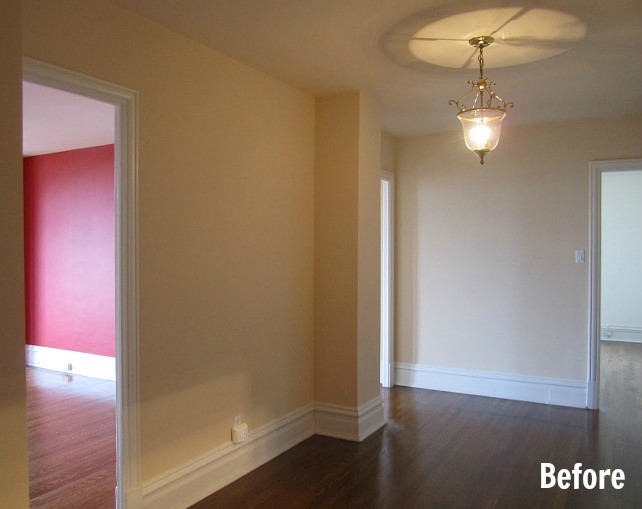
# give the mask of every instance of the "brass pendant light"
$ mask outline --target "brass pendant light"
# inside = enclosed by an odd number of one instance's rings
[[[457,100],[450,100],[449,105],[456,105],[459,111],[457,116],[461,122],[465,141],[467,148],[477,154],[480,159],[480,164],[484,164],[484,158],[486,154],[496,148],[500,138],[501,124],[506,114],[506,108],[514,106],[514,103],[505,101],[492,90],[496,82],[490,82],[484,75],[484,65],[483,50],[495,41],[492,36],[478,36],[469,40],[469,44],[479,50],[478,60],[479,64],[479,77],[477,81],[467,81],[473,87]],[[463,101],[468,97],[472,98],[472,107],[467,106]]]

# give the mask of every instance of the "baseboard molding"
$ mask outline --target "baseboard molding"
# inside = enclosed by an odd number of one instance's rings
[[[185,509],[196,503],[315,434],[354,441],[361,441],[385,424],[382,398],[378,397],[358,408],[324,404],[310,404],[283,417],[251,432],[249,439],[236,445],[229,443],[225,444],[144,484],[140,493],[132,493],[133,498],[142,498],[142,503],[137,503],[133,506],[152,509]]]
[[[365,404],[357,408],[321,403],[317,403],[315,407],[315,434],[341,439],[360,442],[385,425],[382,397],[378,396]]]
[[[118,485],[115,489],[116,493],[116,500],[123,500],[123,507],[127,509],[138,509],[142,508],[142,489],[138,487],[134,489],[126,490],[119,494],[119,489]]]
[[[615,325],[601,326],[601,340],[606,341],[630,342],[637,343],[642,343],[642,328],[633,326]]]
[[[598,390],[599,384],[594,381],[587,381],[587,401],[586,406],[587,408],[597,410],[599,407],[598,394]]]
[[[550,404],[573,407],[585,408],[587,403],[587,383],[579,381],[541,377],[527,377],[523,376],[455,369],[450,369],[416,364],[396,363],[396,384],[403,386],[483,396]]]
[[[152,509],[185,509],[279,455],[314,434],[314,405],[310,404],[281,418],[251,432],[247,440],[238,444],[225,444],[194,460],[156,478],[144,484],[142,488],[142,507]]]
[[[116,381],[116,366],[114,357],[110,357],[52,348],[34,345],[26,345],[26,364],[29,366],[38,367],[69,374],[73,374],[102,379]]]

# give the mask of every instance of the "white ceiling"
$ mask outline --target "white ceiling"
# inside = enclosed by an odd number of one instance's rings
[[[113,105],[63,91],[31,83],[23,82],[23,155],[30,156],[114,143],[115,131],[115,110]]]
[[[486,76],[497,84],[494,90],[506,100],[516,103],[505,120],[506,125],[544,122],[642,112],[642,0],[546,0],[522,2],[488,0],[482,4],[469,0],[192,0],[112,0],[125,7],[309,93],[322,95],[358,89],[377,98],[382,105],[384,131],[403,136],[460,129],[454,106],[448,106],[448,99],[457,99],[469,89],[466,81],[477,77],[475,56],[465,40],[472,36],[493,32],[496,42],[485,50]],[[34,84],[24,84],[24,154],[32,155],[114,143],[114,107],[102,102]],[[457,41],[410,40],[413,35],[428,39],[450,36]],[[546,17],[547,10],[559,11],[562,17]],[[416,58],[425,53],[429,62]]]
[[[504,123],[535,123],[642,111],[642,0],[542,0],[515,2],[508,0],[488,0],[482,3],[469,0],[184,0],[112,0],[123,6],[307,92],[318,95],[357,89],[376,97],[382,105],[384,129],[396,135],[409,135],[458,129],[454,108],[448,105],[448,99],[458,98],[468,89],[467,80],[477,78],[475,70],[443,67],[417,60],[408,49],[409,38],[427,24],[434,23],[442,30],[452,28],[452,37],[461,39],[492,30],[497,42],[485,51],[487,78],[497,82],[496,91],[505,99],[516,103]],[[532,8],[555,10],[578,19],[579,25],[545,21],[536,25]],[[453,41],[452,46],[444,43],[434,52],[452,54],[446,61],[462,62],[460,51],[466,51],[467,61],[473,54],[465,42]],[[483,9],[520,7],[513,20],[465,14]],[[493,63],[510,44],[522,65],[497,68]],[[535,61],[532,54],[547,51],[553,56]],[[464,14],[450,22],[440,23],[443,19]],[[430,28],[420,36],[430,38]],[[434,41],[422,41],[429,47]]]

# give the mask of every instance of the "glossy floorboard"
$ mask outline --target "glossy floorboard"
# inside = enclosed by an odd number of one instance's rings
[[[115,505],[116,434],[115,425],[115,386],[113,382],[78,376],[71,378],[56,372],[35,368],[27,368],[29,454],[30,470],[30,496],[32,509],[113,509]]]
[[[388,425],[360,444],[321,437],[313,437],[195,505],[191,509],[270,509],[355,508],[374,509],[443,508],[642,508],[642,344],[604,343],[602,351],[602,404],[600,412],[399,387],[384,393]],[[622,468],[626,476],[624,489],[586,490],[540,489],[540,462],[551,462],[558,468],[571,468],[578,462],[589,468]]]
[[[602,350],[601,411],[596,412],[421,390],[398,388],[385,392],[388,425],[361,445],[317,436],[310,439],[196,505],[192,509],[299,508],[492,508],[534,507],[551,508],[642,508],[642,344],[604,343]],[[27,369],[32,508],[67,509],[110,509],[114,508],[115,464],[115,412],[113,383],[76,376],[71,383],[59,373],[31,368]],[[595,468],[623,468],[627,477],[623,491],[543,490],[539,489],[539,465],[543,460],[553,463],[559,468],[571,468],[576,461]]]

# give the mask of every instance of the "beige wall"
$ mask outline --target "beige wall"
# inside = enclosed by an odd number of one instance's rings
[[[639,222],[642,217],[642,162],[636,170],[623,172],[603,172],[601,180],[601,228],[600,319],[602,329],[609,327],[616,329],[622,326],[638,329],[638,336],[642,341],[642,253],[642,229]],[[618,331],[610,338],[616,340],[632,336]]]
[[[358,194],[359,132],[359,94],[354,93],[316,98],[316,128],[315,227],[315,400],[322,402],[354,406],[357,401],[357,301],[358,211],[356,198]]]
[[[2,124],[2,134],[0,138],[0,230],[2,242],[2,262],[0,266],[0,386],[0,506],[15,509],[25,509],[29,506],[24,362],[25,361],[24,342],[23,213],[22,197],[21,108],[21,60],[20,3],[16,0],[8,0],[0,3],[0,116]]]
[[[381,132],[381,169],[390,172],[395,172],[397,163],[398,139],[385,132]]]
[[[358,405],[362,405],[380,395],[380,320],[381,244],[380,223],[381,127],[379,105],[371,98],[361,93],[360,100],[360,119],[358,217],[358,385]]]
[[[485,166],[480,166],[475,155],[466,149],[460,133],[402,139],[396,178],[397,194],[397,279],[396,314],[397,362],[587,381],[588,265],[574,264],[574,250],[588,250],[589,189],[588,164],[589,160],[641,157],[642,117],[630,116],[521,127],[505,126],[499,147],[488,156]]]
[[[357,92],[316,98],[315,243],[315,399],[320,402],[354,407],[363,404],[378,395],[379,335],[379,225],[380,121],[378,107],[372,100]]]
[[[251,430],[313,401],[314,98],[107,2],[91,0],[47,1],[26,0],[23,4],[24,55],[136,89],[139,93],[139,190],[140,362],[142,477],[147,480],[229,441],[233,415],[241,414]]]

